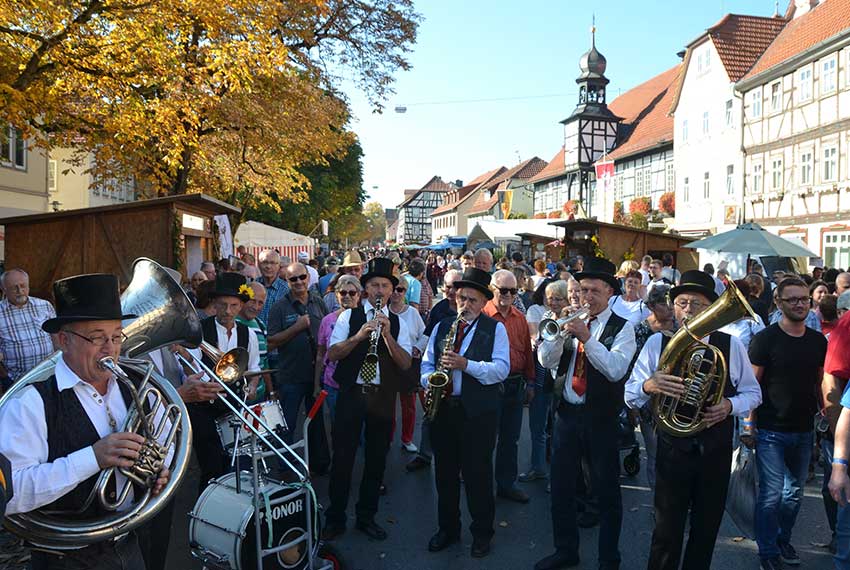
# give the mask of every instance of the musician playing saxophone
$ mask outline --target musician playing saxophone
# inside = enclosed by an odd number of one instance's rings
[[[355,458],[360,443],[361,433],[365,433],[365,461],[356,512],[356,528],[375,540],[386,540],[387,533],[375,520],[390,439],[395,401],[405,371],[411,367],[411,338],[406,322],[388,310],[387,302],[399,279],[393,274],[393,262],[387,258],[376,258],[369,261],[367,272],[360,278],[365,294],[364,305],[343,311],[337,320],[328,345],[328,360],[338,361],[334,376],[339,388],[333,431],[333,453],[329,489],[330,505],[326,512],[326,524],[323,535],[327,541],[345,532],[347,507]]]
[[[97,363],[104,357],[118,358],[123,338],[122,320],[137,316],[122,314],[116,276],[103,274],[72,277],[53,283],[58,316],[44,322],[42,328],[55,337],[62,354],[56,365],[54,375],[47,380],[27,387],[0,410],[0,450],[11,462],[15,494],[7,505],[7,514],[26,513],[43,507],[67,513],[55,515],[70,520],[96,519],[107,514],[96,500],[80,514],[76,514],[85,504],[101,470],[110,467],[132,467],[145,440],[140,434],[120,432],[132,400],[129,390]],[[135,532],[122,538],[99,543],[60,555],[33,550],[31,567],[35,570],[67,568],[125,570],[144,570],[145,566]],[[163,469],[152,492],[159,493],[169,478],[168,469]],[[126,478],[116,472],[115,488],[122,489]],[[118,510],[125,509],[133,500],[132,493]],[[109,499],[115,500],[114,487]]]
[[[470,530],[473,538],[471,553],[473,557],[484,557],[489,551],[494,529],[495,506],[493,460],[502,396],[502,384],[510,371],[510,352],[507,332],[504,325],[481,313],[487,302],[493,296],[490,273],[476,268],[467,268],[461,280],[454,281],[458,312],[464,319],[457,322],[454,346],[444,348],[444,341],[456,319],[455,315],[446,317],[433,329],[421,366],[422,387],[427,389],[429,376],[438,368],[449,370],[450,382],[446,389],[450,395],[442,401],[430,429],[435,465],[435,478],[438,495],[438,530],[429,541],[428,549],[434,553],[460,540],[460,476],[462,472],[471,520]]]
[[[659,429],[657,447],[655,505],[656,525],[653,534],[648,568],[652,570],[673,570],[680,567],[688,569],[709,569],[716,539],[725,505],[731,466],[733,431],[732,415],[745,417],[761,403],[761,391],[755,377],[745,349],[738,339],[725,333],[714,332],[702,340],[720,350],[728,365],[729,375],[720,404],[704,408],[704,417],[710,426],[690,437],[674,437]],[[632,408],[641,408],[654,393],[677,397],[684,392],[681,376],[657,371],[660,356],[669,340],[668,336],[657,333],[648,339],[637,359],[626,386],[625,403]],[[712,277],[700,270],[684,271],[679,285],[669,291],[678,323],[692,319],[707,309],[718,298]],[[682,558],[683,533],[689,510],[691,511],[688,543]]]

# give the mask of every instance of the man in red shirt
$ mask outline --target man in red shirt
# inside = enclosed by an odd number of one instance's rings
[[[534,361],[528,335],[528,326],[524,315],[513,305],[514,299],[518,293],[516,279],[512,272],[507,270],[498,270],[492,275],[491,286],[495,297],[483,309],[484,314],[504,324],[508,334],[510,349],[510,373],[504,383],[504,392],[502,401],[495,468],[495,475],[497,486],[497,496],[520,503],[527,503],[530,497],[516,486],[517,474],[517,448],[522,424],[523,406],[526,400],[533,398],[533,389],[527,387],[527,382],[533,382],[535,371]]]

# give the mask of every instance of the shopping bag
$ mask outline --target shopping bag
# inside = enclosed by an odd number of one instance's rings
[[[757,496],[757,469],[755,461],[755,452],[740,444],[733,453],[731,473],[726,504],[726,510],[740,531],[742,535],[750,539],[755,539],[754,519]]]

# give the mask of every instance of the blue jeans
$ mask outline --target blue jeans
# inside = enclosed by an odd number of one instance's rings
[[[759,478],[759,492],[755,509],[755,531],[760,557],[764,559],[777,557],[781,554],[778,545],[790,543],[792,531],[800,506],[812,451],[813,435],[811,431],[799,433],[759,430],[757,435],[756,452],[756,460]]]
[[[551,392],[544,392],[542,386],[535,389],[535,395],[529,406],[528,423],[531,436],[531,469],[541,473],[546,473],[547,469],[546,464],[546,448],[548,437],[546,426],[551,403],[552,396]]]
[[[324,383],[323,388],[328,394],[325,400],[325,404],[328,408],[331,425],[333,426],[334,420],[339,389],[330,386]]]
[[[510,387],[506,384],[506,391],[502,399],[501,411],[499,419],[498,441],[496,449],[495,476],[497,490],[506,491],[514,488],[516,484],[518,455],[518,442],[522,425],[524,391],[519,385]]]
[[[836,509],[835,521],[830,521],[834,526],[833,531],[836,537],[836,552],[833,559],[835,570],[850,570],[850,506],[840,508],[832,499],[828,492],[828,484],[832,471],[831,466],[834,450],[834,441],[824,438],[821,442],[822,457],[824,461],[824,500],[826,505],[828,499]],[[830,518],[829,510],[827,517]]]

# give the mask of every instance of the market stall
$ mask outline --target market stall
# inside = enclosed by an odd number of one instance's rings
[[[245,221],[238,226],[234,239],[235,247],[244,246],[248,252],[258,258],[261,251],[267,249],[273,249],[294,262],[300,252],[305,252],[311,257],[315,256],[316,246],[316,239],[254,221]]]

